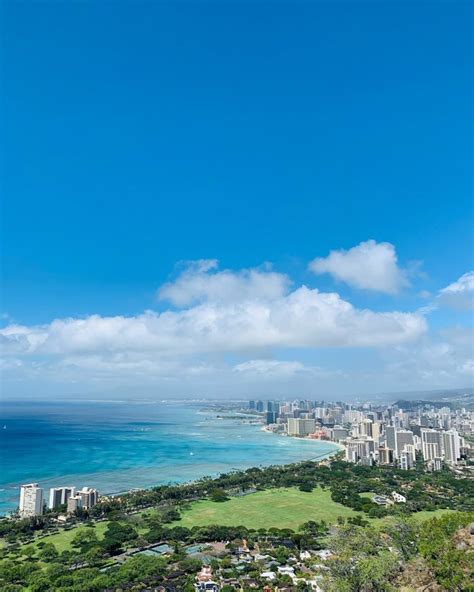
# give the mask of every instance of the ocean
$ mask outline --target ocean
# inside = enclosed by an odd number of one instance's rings
[[[19,484],[37,482],[46,489],[60,485],[91,486],[106,494],[118,493],[135,488],[143,488],[161,484],[183,482],[236,469],[289,463],[297,461],[325,457],[337,448],[331,443],[290,438],[263,432],[260,425],[253,425],[231,418],[218,419],[215,412],[199,403],[169,403],[153,401],[82,401],[61,403],[2,402],[0,419],[0,515],[13,510],[18,506]]]

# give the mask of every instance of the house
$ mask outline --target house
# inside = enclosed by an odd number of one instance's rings
[[[212,581],[207,581],[209,582],[202,582],[195,584],[195,588],[196,592],[219,592],[220,590],[218,584]]]
[[[279,566],[277,569],[279,574],[289,576],[295,585],[297,579],[296,577],[294,568],[290,566],[286,565],[284,566]]]
[[[406,497],[394,491],[392,493],[392,497],[395,503],[406,503]]]
[[[201,583],[208,582],[212,580],[212,571],[210,567],[208,566],[203,566],[196,576],[196,579]]]

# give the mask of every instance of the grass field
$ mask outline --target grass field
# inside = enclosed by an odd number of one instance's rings
[[[68,530],[62,530],[56,534],[52,534],[46,537],[36,540],[32,545],[33,547],[37,547],[38,543],[42,542],[47,543],[53,543],[58,551],[61,552],[65,550],[71,550],[71,542],[74,537],[79,531],[90,530],[92,527],[81,526]],[[93,528],[98,538],[99,539],[103,538],[108,522],[102,521],[95,524]]]
[[[310,520],[320,521],[325,520],[328,524],[336,522],[339,516],[346,518],[361,515],[367,520],[366,515],[332,501],[329,490],[317,489],[310,493],[302,492],[295,488],[267,490],[241,497],[235,497],[226,502],[221,503],[205,500],[194,502],[190,508],[182,512],[182,520],[173,524],[189,528],[214,524],[226,526],[244,526],[255,529],[272,527],[297,529],[302,524]],[[37,540],[31,544],[34,548],[41,542],[53,543],[59,552],[72,549],[71,542],[77,532],[91,528],[86,526],[81,526],[68,530],[62,530],[58,533]],[[423,521],[452,512],[452,510],[439,509],[433,512],[422,511],[411,515],[414,520]],[[388,526],[393,521],[392,516],[379,519],[369,520],[374,527]],[[102,521],[94,524],[94,529],[99,539],[103,538],[108,522]],[[147,529],[142,526],[137,529],[141,535]],[[156,510],[147,510],[146,514],[153,514]]]
[[[226,526],[237,526],[241,525],[254,529],[275,527],[296,529],[302,524],[310,520],[320,521],[324,520],[328,523],[334,523],[339,516],[346,518],[361,514],[331,500],[331,491],[318,488],[309,493],[302,492],[295,488],[273,489],[259,492],[241,497],[235,497],[226,502],[218,503],[207,500],[200,501],[193,503],[190,509],[183,511],[181,520],[175,524],[186,527],[201,526],[215,524]]]

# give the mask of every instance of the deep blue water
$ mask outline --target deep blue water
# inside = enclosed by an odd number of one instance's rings
[[[35,481],[45,488],[62,485],[93,486],[103,493],[116,493],[136,487],[148,487],[158,484],[187,481],[207,475],[213,475],[236,468],[285,463],[319,457],[333,451],[335,447],[329,443],[287,438],[262,432],[259,426],[251,425],[230,419],[218,419],[212,411],[202,411],[202,404],[149,402],[115,402],[46,403],[2,402],[0,417],[0,514],[16,508],[18,501],[18,486],[22,483]]]

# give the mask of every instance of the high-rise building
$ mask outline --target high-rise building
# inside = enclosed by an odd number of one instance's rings
[[[392,464],[393,462],[393,457],[394,451],[391,449],[387,447],[379,447],[378,450],[378,462],[383,465],[386,464]]]
[[[425,462],[437,458],[441,458],[442,454],[442,432],[436,430],[430,429],[421,429],[421,435],[422,449],[423,457]]]
[[[416,459],[415,446],[412,444],[405,444],[403,448],[398,455],[399,465],[401,469],[406,470],[414,468]]]
[[[267,411],[265,415],[265,420],[267,425],[274,424],[276,423],[277,415],[277,413],[273,411]]]
[[[314,433],[316,428],[316,423],[314,419],[289,418],[287,430],[289,435],[301,436],[305,436]]]
[[[51,488],[49,498],[49,508],[53,509],[65,504],[67,504],[68,499],[76,494],[76,488],[71,486],[72,487],[65,487]]]
[[[380,439],[381,431],[381,425],[379,422],[375,421],[372,424],[372,437],[376,443],[379,443]]]
[[[260,412],[263,412],[264,410],[264,405],[263,401],[256,401],[256,410]]]
[[[249,403],[249,408],[250,410],[254,410],[256,407],[255,401],[254,400],[250,400]]]
[[[82,506],[86,509],[92,508],[98,501],[99,495],[97,490],[92,488],[83,487],[83,489],[77,492],[77,495],[81,497],[82,501]]]
[[[372,459],[374,455],[375,449],[373,440],[369,438],[363,439],[357,439],[351,440],[346,443],[346,461],[355,463],[365,459]]]
[[[455,464],[460,457],[460,440],[458,432],[453,429],[443,433],[443,442],[444,458],[447,463]]]
[[[396,450],[395,427],[393,426],[386,426],[385,431],[385,437],[386,447],[387,447],[395,451]]]
[[[368,419],[364,419],[363,421],[358,424],[358,431],[360,436],[363,436],[372,437],[372,424],[373,424],[372,420]]]
[[[37,483],[26,484],[20,486],[20,491],[19,513],[23,517],[29,517],[43,514],[43,489],[39,487]]]
[[[349,432],[347,429],[340,426],[334,426],[334,427],[331,431],[332,440],[337,441],[343,440],[347,438],[349,434]]]
[[[401,430],[396,430],[395,435],[395,440],[396,444],[395,453],[396,457],[398,458],[406,445],[413,446],[414,442],[413,437],[413,432],[408,430],[404,430],[400,429]]]
[[[68,514],[72,514],[78,510],[79,509],[83,507],[83,499],[81,495],[77,494],[78,495],[71,496],[67,501],[67,510]]]

